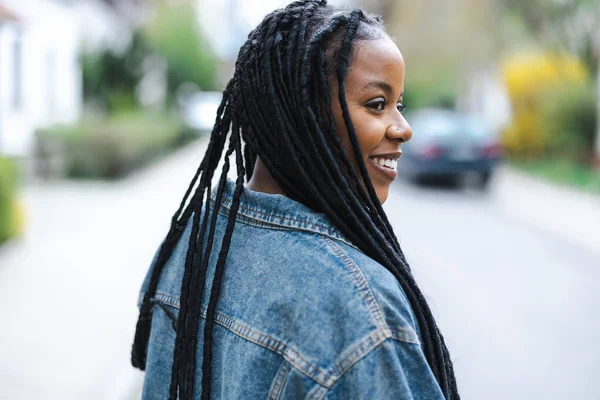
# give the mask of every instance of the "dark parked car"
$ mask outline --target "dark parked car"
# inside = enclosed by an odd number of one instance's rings
[[[431,109],[419,111],[406,117],[413,130],[413,138],[402,147],[403,155],[398,165],[399,171],[415,180],[434,177],[448,177],[454,179],[470,174],[478,175],[478,183],[482,188],[487,186],[502,155],[498,134],[483,121],[475,117],[447,110],[436,110]]]

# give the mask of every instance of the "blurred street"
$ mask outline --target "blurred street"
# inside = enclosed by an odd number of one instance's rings
[[[574,212],[564,231],[585,230],[600,210],[587,203],[589,199],[561,189],[538,187],[510,170],[501,169],[488,194],[468,189],[422,187],[398,181],[385,207],[417,278],[431,304],[453,356],[464,400],[598,399],[594,381],[600,374],[600,351],[595,342],[600,335],[597,310],[600,305],[600,253],[585,236],[558,232],[540,211],[531,209],[525,200],[540,193],[547,197],[546,208],[553,209],[553,202],[570,201],[573,209],[586,207],[587,220],[577,220]],[[24,189],[29,225],[25,237],[9,243],[0,250],[0,321],[13,321],[0,328],[0,397],[10,399],[132,399],[138,395],[142,375],[129,366],[129,355],[137,314],[137,291],[156,248],[167,229],[170,218],[204,152],[205,140],[183,149],[143,171],[117,183],[86,183],[32,184]],[[511,186],[510,198],[504,192]]]
[[[23,190],[28,214],[28,228],[25,237],[9,243],[0,250],[0,320],[8,322],[0,330],[0,399],[131,399],[140,388],[142,374],[130,367],[129,356],[138,313],[136,305],[140,285],[158,245],[167,231],[171,215],[176,209],[203,153],[202,145],[186,147],[153,166],[118,183],[67,182],[47,185],[30,185]]]
[[[572,208],[588,206],[586,196],[573,198],[571,193],[555,188],[549,193],[530,183],[529,178],[502,169],[489,194],[447,188],[417,187],[400,182],[385,207],[414,273],[436,316],[454,360],[455,369],[463,398],[477,400],[526,399],[565,399],[592,400],[598,398],[596,380],[600,373],[600,351],[595,343],[600,335],[600,322],[597,317],[600,304],[600,253],[591,244],[594,239],[598,245],[598,235],[576,242],[582,235],[566,231],[575,230],[585,231],[600,219],[600,202],[596,201],[596,214],[581,214]],[[563,218],[562,213],[570,215],[573,220],[558,231],[546,208],[553,210],[559,223]],[[548,195],[541,210],[532,208],[526,199],[539,196],[537,192]],[[571,206],[567,208],[560,202],[571,196]],[[588,219],[576,220],[577,215],[587,215]],[[527,181],[530,186],[519,186]]]

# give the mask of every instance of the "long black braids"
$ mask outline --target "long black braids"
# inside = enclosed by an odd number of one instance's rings
[[[342,43],[341,57],[338,76],[339,86],[339,98],[343,113],[362,174],[367,176],[366,167],[363,162],[355,132],[354,131],[345,100],[344,86],[343,84],[349,61],[349,46],[346,45],[352,42],[352,38],[358,27],[360,12],[353,12],[350,17],[345,39]],[[409,272],[409,271],[401,252],[394,254],[389,247],[390,242],[384,239],[384,243],[381,247],[384,254],[379,254],[378,261],[385,265],[392,263],[391,271],[401,283],[403,287],[411,286],[413,290],[416,289],[416,296],[421,295]],[[431,346],[427,339],[430,335],[429,326],[435,323],[432,318],[427,318],[430,310],[425,310],[428,312],[422,313],[418,312],[416,313],[420,323],[424,326],[423,330],[425,335],[425,351],[429,359],[433,360],[432,370],[436,376],[441,376],[440,383],[443,389],[447,384],[446,369],[441,373],[437,367],[441,358],[440,352],[443,350],[439,347]],[[412,290],[408,294],[412,304],[425,301],[415,296]],[[375,231],[371,233],[376,241],[382,237],[382,232]],[[364,210],[360,209],[356,212],[364,221],[365,215]],[[436,329],[434,333],[433,341],[439,342]],[[396,267],[399,263],[406,270],[404,271]],[[365,243],[366,246],[373,245],[377,247],[377,243]],[[350,201],[351,205],[356,205],[357,201]],[[342,184],[340,188],[347,189],[347,186]],[[315,35],[318,41],[320,32]],[[375,193],[369,193],[373,199]],[[325,171],[330,171],[326,167]],[[392,232],[390,228],[387,232]],[[360,197],[365,198],[364,194]],[[360,242],[360,236],[357,240]]]
[[[459,399],[452,363],[444,341],[426,301],[411,273],[410,268],[369,178],[345,98],[345,80],[353,53],[353,44],[359,41],[378,39],[385,34],[380,20],[359,10],[349,11],[337,10],[327,5],[325,0],[302,0],[270,13],[248,37],[238,56],[235,73],[225,89],[206,153],[187,190],[154,263],[148,287],[143,299],[132,352],[132,365],[145,369],[152,314],[152,299],[155,295],[162,270],[191,219],[191,228],[180,295],[180,306],[173,357],[169,399],[192,399],[196,391],[196,352],[204,292],[209,289],[202,343],[202,381],[200,385],[202,399],[210,399],[213,328],[228,253],[245,180],[249,181],[258,156],[287,196],[325,215],[351,242],[390,271],[406,293],[420,328],[425,356],[446,399]],[[215,236],[218,209],[221,205],[230,164],[229,158],[235,153],[237,175],[234,192],[212,282],[207,282],[207,271]],[[332,108],[332,85],[336,84],[343,117],[353,149],[346,149],[337,133]],[[212,207],[211,202],[212,180],[224,152],[224,162]],[[355,170],[350,154],[356,159],[359,169]]]

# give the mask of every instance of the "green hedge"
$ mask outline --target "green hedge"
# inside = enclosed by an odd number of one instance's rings
[[[596,95],[593,85],[586,83],[572,83],[552,86],[542,92],[540,102],[541,123],[546,155],[554,157],[567,157],[574,160],[591,163],[593,157],[597,115],[596,114]]]
[[[78,126],[66,127],[58,127],[48,130],[38,132],[38,142],[47,144],[54,142],[53,148],[57,148],[62,157],[66,175],[73,178],[109,179],[122,177],[133,170],[162,155],[190,140],[192,136],[183,126],[177,118],[163,113],[133,113],[102,119],[85,118]]]
[[[6,158],[0,157],[0,243],[1,243],[16,235],[19,231],[19,209],[17,199],[17,193],[18,173],[16,164],[11,160]]]

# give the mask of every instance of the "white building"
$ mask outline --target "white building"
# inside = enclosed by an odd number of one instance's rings
[[[79,118],[82,107],[82,77],[78,57],[78,22],[67,1],[56,0],[0,0],[0,153],[25,157],[33,152],[36,129],[55,124],[72,123]]]
[[[457,101],[457,108],[461,111],[475,115],[487,121],[496,132],[500,132],[510,125],[512,118],[512,107],[508,93],[499,70],[493,67],[488,68],[474,69],[471,73],[465,89]]]

